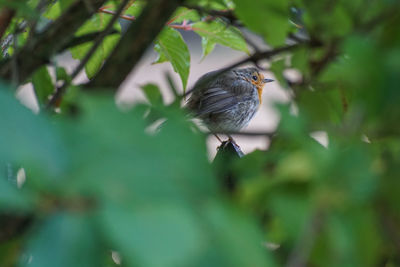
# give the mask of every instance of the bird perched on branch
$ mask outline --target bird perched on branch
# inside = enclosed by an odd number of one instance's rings
[[[258,109],[261,103],[261,96],[263,88],[265,84],[274,81],[271,79],[267,79],[259,72],[257,68],[251,67],[249,68],[235,69],[220,73],[221,71],[214,71],[204,74],[195,84],[192,93],[187,103],[187,107],[194,115],[202,120],[213,134],[222,142],[220,138],[215,134],[219,133],[223,133],[228,135],[230,141],[234,141],[228,133],[236,132],[246,126],[254,116]]]

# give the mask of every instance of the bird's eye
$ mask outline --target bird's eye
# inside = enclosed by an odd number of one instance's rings
[[[252,79],[255,81],[259,80],[257,79],[259,78],[255,75],[251,77],[253,78]]]

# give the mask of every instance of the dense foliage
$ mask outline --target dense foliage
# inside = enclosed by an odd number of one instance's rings
[[[111,251],[116,251],[126,266],[392,266],[400,265],[400,22],[400,2],[395,0],[312,1],[308,0],[212,0],[190,1],[155,0],[119,1],[83,0],[1,1],[0,24],[2,59],[0,66],[0,253],[0,266],[114,266],[118,260],[111,258]],[[156,83],[141,87],[149,101],[129,108],[115,106],[113,94],[149,46],[159,53],[156,63],[169,62],[182,80],[182,89],[186,90],[190,67],[190,53],[181,35],[181,30],[192,31],[201,36],[204,58],[218,44],[242,51],[247,61],[262,64],[267,60],[281,86],[292,95],[291,103],[276,105],[282,118],[267,151],[255,151],[241,158],[227,151],[220,151],[215,161],[208,162],[205,141],[206,135],[196,129],[181,107],[181,96],[169,77],[171,89],[177,100],[166,106]],[[55,57],[68,49],[91,80],[85,85],[71,85],[79,69],[72,73],[59,66]],[[38,115],[21,105],[15,96],[15,87],[31,82],[41,110]],[[270,49],[261,51],[243,36],[244,28],[262,37]],[[322,146],[309,136],[314,131],[325,131],[328,137],[328,147]],[[286,70],[296,70],[301,78],[291,81]],[[168,119],[157,131],[152,131],[154,122]],[[120,20],[133,21],[126,28],[119,25]]]

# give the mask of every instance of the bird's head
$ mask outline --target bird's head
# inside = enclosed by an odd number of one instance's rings
[[[256,86],[260,103],[261,105],[261,97],[263,88],[265,84],[273,81],[275,80],[265,78],[263,74],[259,72],[258,68],[251,67],[250,68],[246,68],[237,70],[237,71],[246,81],[250,82],[254,85]]]

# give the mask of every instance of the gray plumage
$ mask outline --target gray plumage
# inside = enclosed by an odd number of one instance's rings
[[[210,72],[202,76],[196,83],[191,96],[187,103],[187,107],[192,111],[195,116],[203,120],[204,122],[212,132],[220,132],[227,133],[237,131],[246,126],[255,114],[260,104],[257,88],[251,81],[254,74],[259,72],[256,68],[247,68],[245,69],[235,69],[226,72],[213,78],[217,71]]]

